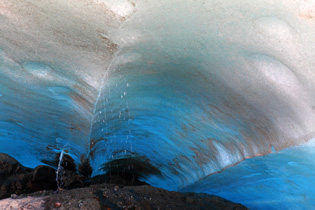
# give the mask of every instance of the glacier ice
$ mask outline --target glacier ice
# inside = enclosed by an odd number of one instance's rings
[[[101,0],[35,1],[1,0],[0,8],[0,152],[8,153],[25,165],[31,167],[41,164],[48,164],[62,151],[72,156],[76,163],[80,163],[80,159],[88,155],[91,160],[94,175],[106,173],[106,164],[112,161],[133,157],[140,163],[144,163],[158,169],[157,173],[143,175],[142,179],[153,185],[172,190],[178,190],[199,182],[202,178],[255,156],[261,156],[290,147],[305,143],[315,135],[315,73],[314,68],[315,44],[315,4],[313,0],[295,2],[288,0],[276,1],[264,0],[250,1],[212,0],[184,1]],[[287,173],[280,168],[276,173]]]
[[[190,191],[213,194],[221,196],[235,202],[240,202],[250,209],[313,209],[315,196],[314,186],[311,184],[314,179],[314,156],[315,138],[305,145],[293,147],[262,157],[257,157],[250,159],[244,161],[238,165],[227,169],[220,173],[206,177],[183,189],[183,191]]]

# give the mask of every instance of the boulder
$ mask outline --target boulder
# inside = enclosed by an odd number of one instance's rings
[[[31,184],[30,182],[32,179],[32,174],[29,172],[25,172],[27,173],[15,174],[7,178],[2,184],[0,188],[0,199],[3,198],[8,197],[12,194],[19,194],[31,192],[30,189]]]
[[[81,157],[81,163],[79,165],[78,170],[79,174],[80,174],[86,177],[90,177],[92,173],[92,167],[91,167],[89,158],[85,157],[83,154]]]
[[[73,171],[65,170],[63,174],[63,182],[61,187],[65,189],[71,189],[80,187],[84,187],[86,185],[85,182],[85,177],[81,175],[79,175],[75,172]]]
[[[7,197],[14,193],[18,195],[21,194],[33,192],[43,190],[53,190],[57,189],[56,176],[55,170],[48,166],[37,166],[34,170],[25,167],[20,164],[17,160],[10,156],[4,153],[0,153],[0,199]]]
[[[37,191],[45,189],[46,190],[55,190],[57,189],[56,174],[55,170],[52,168],[48,166],[40,165],[35,168],[32,175],[32,180],[29,187],[31,191]]]
[[[25,168],[15,159],[12,157],[6,154],[2,153],[0,153],[0,185],[7,180],[7,178],[11,176],[16,174],[25,172]]]

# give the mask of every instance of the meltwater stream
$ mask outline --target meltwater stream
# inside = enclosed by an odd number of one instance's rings
[[[63,160],[64,150],[62,150],[60,154],[58,165],[56,172],[56,180],[58,189],[57,190],[61,189],[63,185],[63,177],[64,169],[62,165]]]

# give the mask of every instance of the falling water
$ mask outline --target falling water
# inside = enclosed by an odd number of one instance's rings
[[[91,127],[91,131],[97,131],[95,136],[90,136],[90,144],[89,150],[94,149],[88,153],[93,156],[95,153],[96,148],[93,149],[94,144],[98,144],[98,149],[104,151],[102,154],[106,160],[110,162],[116,159],[128,158],[133,153],[132,138],[131,119],[129,109],[129,94],[128,90],[131,86],[128,80],[124,76],[120,69],[116,66],[105,73],[103,80],[102,88],[100,92],[94,109],[95,115]],[[113,83],[108,82],[109,73],[116,78],[115,82]],[[130,170],[133,168],[130,162],[130,166],[120,169],[124,171]],[[117,148],[121,145],[124,148],[118,151]],[[98,165],[99,170],[103,170],[102,166]],[[114,107],[112,103],[118,103]],[[120,132],[122,127],[124,132]],[[100,145],[102,145],[102,149],[100,149]]]
[[[56,173],[56,178],[58,189],[58,190],[62,188],[63,182],[63,175],[64,169],[62,165],[63,158],[64,152],[64,150],[62,150],[60,155],[59,160],[58,167]]]
[[[127,144],[129,140],[130,147],[130,151],[131,153],[133,149],[132,148],[132,144],[130,136],[131,135],[130,122],[130,117],[129,106],[127,98],[125,98],[126,110],[127,117],[126,115],[125,120],[127,120],[128,132],[126,136],[126,142]],[[127,88],[129,87],[129,83],[125,81],[127,80],[124,77],[124,81],[126,84],[125,90],[124,92],[124,96],[128,95],[127,94]]]

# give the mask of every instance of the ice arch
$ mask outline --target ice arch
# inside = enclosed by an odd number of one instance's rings
[[[176,190],[191,184],[204,177],[251,157],[268,154],[273,149],[278,150],[304,143],[315,135],[315,75],[314,68],[315,45],[315,24],[314,1],[293,2],[288,0],[277,1],[259,0],[254,2],[249,0],[240,2],[215,0],[184,1],[81,0],[33,1],[1,0],[0,8],[0,152],[8,153],[26,165],[31,167],[51,161],[62,148],[79,163],[82,156],[89,156],[95,175],[106,173],[107,163],[114,160],[134,158],[137,164],[133,170],[143,170],[142,179],[153,185]]]

